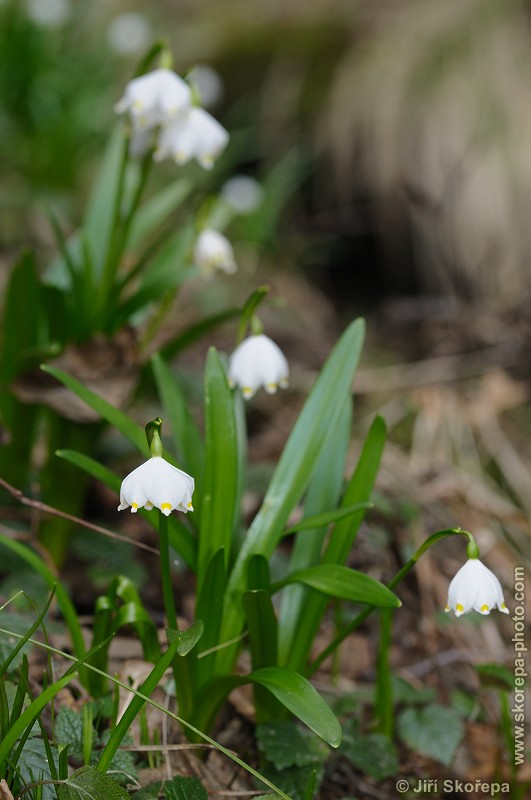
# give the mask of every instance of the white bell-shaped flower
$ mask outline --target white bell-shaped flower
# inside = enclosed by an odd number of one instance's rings
[[[192,496],[194,489],[194,479],[186,473],[173,466],[160,456],[154,456],[138,467],[125,477],[121,486],[119,511],[131,507],[131,512],[136,513],[139,508],[143,507],[150,511],[153,507],[159,508],[162,513],[167,516],[175,509],[184,512],[193,511]]]
[[[237,267],[232,246],[228,239],[218,231],[211,229],[204,229],[198,236],[194,246],[194,261],[204,274],[208,276],[212,275],[216,270],[220,270],[230,274],[234,273]]]
[[[170,69],[160,68],[127,82],[123,97],[115,106],[115,112],[120,113],[129,113],[135,126],[141,129],[151,128],[157,125],[166,125],[177,119],[191,107],[192,93],[188,84]]]
[[[253,396],[259,387],[263,386],[267,393],[272,394],[276,392],[278,387],[287,388],[289,381],[289,369],[287,361],[279,347],[268,337],[264,334],[252,335],[243,341],[235,350],[230,357],[228,377],[231,388],[239,386],[244,397],[248,399]]]
[[[505,604],[501,585],[497,577],[477,558],[470,558],[467,562],[461,567],[450,583],[446,608],[447,612],[453,611],[457,617],[474,610],[484,615],[489,614],[496,606],[502,613],[510,613]]]
[[[169,157],[173,158],[178,164],[184,164],[195,158],[204,169],[211,169],[215,160],[227,145],[229,138],[228,133],[219,122],[203,109],[198,107],[191,107],[187,114],[160,129],[154,159],[159,161]]]

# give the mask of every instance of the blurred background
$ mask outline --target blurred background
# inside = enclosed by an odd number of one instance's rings
[[[217,189],[232,172],[254,177],[264,188],[266,199],[259,212],[239,219],[230,227],[239,266],[238,280],[200,289],[194,301],[209,309],[213,293],[240,302],[258,283],[270,283],[278,302],[265,312],[269,332],[282,346],[293,367],[293,391],[288,401],[259,396],[250,409],[251,456],[258,466],[278,456],[304,394],[344,324],[360,313],[368,318],[368,344],[355,385],[360,432],[378,409],[384,414],[391,432],[378,487],[381,493],[376,538],[359,557],[371,563],[378,559],[374,541],[406,549],[430,531],[456,524],[477,532],[482,553],[510,588],[514,563],[531,564],[529,517],[531,509],[531,418],[529,407],[531,204],[531,4],[525,0],[374,0],[367,2],[352,0],[154,0],[150,3],[113,0],[4,0],[0,4],[0,132],[3,160],[0,194],[0,288],[21,246],[32,245],[43,268],[54,255],[55,245],[45,209],[51,202],[72,231],[79,223],[89,189],[115,118],[113,108],[140,57],[156,38],[168,38],[179,73],[193,68],[203,102],[231,133],[231,144],[216,173]],[[503,660],[506,653],[496,620],[488,619],[483,627],[445,633],[450,661],[469,645],[478,659]],[[396,663],[406,669],[423,657],[419,678],[442,663],[429,615],[419,623],[412,617],[408,652],[397,651]],[[433,610],[463,555],[458,546],[434,566],[427,559],[410,590]],[[344,679],[358,679],[367,665],[344,656]],[[206,342],[185,356],[184,367],[200,369]],[[233,332],[219,332],[219,346],[230,351]],[[100,497],[92,508],[101,509],[109,499]]]

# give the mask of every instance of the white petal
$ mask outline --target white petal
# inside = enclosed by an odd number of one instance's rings
[[[159,508],[165,515],[169,515],[176,508],[185,511],[190,510],[192,496],[194,489],[194,479],[182,471],[174,467],[160,457],[154,457],[138,467],[123,480],[121,489],[119,511],[131,505],[133,512],[139,507],[144,507],[149,510],[155,506]]]
[[[222,270],[228,273],[232,273],[236,271],[236,265],[232,246],[229,241],[224,235],[213,229],[205,229],[199,234],[194,247],[194,261],[205,274],[211,274],[216,270]]]
[[[249,337],[241,343],[230,357],[229,370],[229,381],[241,387],[244,397],[250,397],[262,385],[268,393],[275,393],[280,385],[283,389],[287,386],[289,374],[289,368],[286,360],[280,349],[269,337],[261,334]]]

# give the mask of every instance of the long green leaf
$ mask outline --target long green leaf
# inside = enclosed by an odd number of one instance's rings
[[[189,722],[127,684],[112,675],[107,677],[118,687],[140,699],[144,702],[155,708],[162,714],[168,716],[203,741],[209,744],[272,790],[284,800],[293,800],[291,798],[264,776],[240,758],[231,750],[225,747],[202,731],[195,727]],[[41,647],[48,652],[53,653],[74,662],[73,669],[76,669],[77,661],[72,655],[40,641],[31,639],[31,644]],[[234,689],[237,685],[241,685],[242,679],[236,676],[230,676],[229,679]],[[0,629],[0,632],[18,638],[22,637],[16,632]],[[87,665],[89,669],[96,671],[94,667]]]
[[[44,579],[47,584],[54,592],[60,608],[70,633],[75,654],[79,659],[85,655],[85,646],[76,610],[62,585],[37,554],[24,544],[8,537],[0,533],[0,544],[9,549],[23,560]]]
[[[101,772],[107,771],[123,739],[128,732],[131,725],[139,713],[145,702],[144,698],[136,695],[126,709],[119,722],[112,732],[108,742],[104,749],[96,768]],[[181,640],[176,638],[168,647],[148,676],[141,685],[140,690],[141,694],[148,697],[156,688],[175,657]]]
[[[123,161],[126,157],[125,153],[126,143],[122,126],[118,126],[110,137],[96,182],[91,193],[83,225],[87,245],[91,254],[96,273],[101,274],[111,237],[111,227],[114,221],[114,210],[118,188],[120,171],[123,167]]]
[[[320,564],[292,573],[272,587],[272,592],[277,591],[285,585],[293,583],[302,583],[323,593],[337,598],[384,608],[392,608],[401,606],[400,601],[392,591],[378,581],[365,574],[341,565],[331,564]]]
[[[348,484],[341,503],[341,507],[348,506],[369,501],[377,474],[381,456],[385,442],[386,429],[383,420],[377,417],[369,430],[356,468]],[[311,647],[320,625],[320,621],[328,603],[327,596],[313,591],[306,599],[304,622],[298,630],[297,637],[292,641],[292,646],[286,654],[286,666],[297,671],[304,671],[306,663]],[[365,512],[362,510],[337,522],[333,530],[327,547],[321,561],[328,564],[344,564],[347,559]]]
[[[128,249],[136,249],[142,242],[149,235],[174,212],[189,195],[195,186],[189,178],[181,178],[163,189],[144,203],[137,211],[134,226],[129,234]]]
[[[302,676],[289,670],[279,667],[266,667],[250,674],[249,678],[267,689],[289,710],[325,741],[333,747],[338,747],[341,741],[342,735],[341,726],[332,711],[312,685]]]
[[[230,601],[222,634],[224,640],[229,640],[238,634],[241,628],[242,620],[240,597],[245,588],[247,560],[256,552],[270,557],[282,533],[286,520],[307,486],[330,430],[337,424],[337,418],[343,413],[345,399],[349,394],[361,351],[364,335],[364,322],[358,319],[348,327],[335,347],[320,374],[307,400],[285,447],[259,512],[255,518],[240,551],[231,576],[228,589]],[[235,656],[235,650],[227,650],[219,654],[219,662],[221,670],[226,672]]]
[[[51,365],[43,364],[40,369],[54,377],[70,389],[94,411],[124,435],[146,458],[150,456],[149,449],[143,428],[110,403],[84,386],[81,382],[59,369]]]
[[[38,695],[11,725],[0,743],[0,765],[2,765],[17,741],[23,734],[29,726],[32,726],[36,719],[48,702],[54,698],[58,692],[74,679],[76,673],[72,672],[64,676]]]
[[[199,542],[198,573],[198,592],[201,590],[208,565],[216,552],[223,549],[226,567],[230,558],[238,483],[238,455],[236,425],[232,395],[220,357],[214,348],[209,349],[205,370],[205,474],[201,524]]]
[[[26,361],[28,353],[38,347],[39,282],[34,257],[30,251],[25,251],[13,268],[7,287],[3,311],[2,342],[2,357],[0,361],[0,384],[7,386],[23,367]],[[32,309],[32,313],[28,313],[28,309]]]
[[[358,503],[306,517],[288,529],[284,531],[283,536],[287,536],[296,532],[306,531],[331,524],[350,516],[360,511],[366,510],[372,507],[372,504],[368,502]]]
[[[202,639],[202,650],[207,651],[219,644],[219,637],[223,615],[224,601],[227,579],[224,553],[220,549],[212,558],[208,566],[203,584],[197,599],[196,612],[196,618],[204,622],[204,633]],[[215,653],[210,653],[197,661],[197,682],[199,687],[203,686],[206,682],[212,678],[215,665]]]
[[[384,446],[387,432],[385,423],[382,417],[377,416],[372,424],[363,447],[357,467],[347,488],[342,501],[342,507],[353,504],[367,502],[370,498],[377,475]],[[324,562],[329,563],[344,563],[355,541],[365,511],[362,510],[355,515],[340,521],[335,527],[324,555]]]
[[[238,316],[240,312],[239,307],[230,307],[214,314],[188,326],[161,348],[160,355],[166,360],[171,360],[204,336],[213,332],[225,322]]]

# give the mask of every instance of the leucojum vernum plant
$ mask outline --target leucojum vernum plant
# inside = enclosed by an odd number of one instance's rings
[[[169,668],[173,671],[177,713],[170,712],[193,741],[209,741],[263,782],[276,796],[289,797],[249,765],[210,738],[219,711],[232,690],[247,683],[253,686],[256,722],[263,723],[294,715],[334,749],[340,745],[342,733],[338,719],[310,681],[316,670],[373,611],[381,615],[383,637],[401,603],[395,591],[425,551],[447,536],[465,536],[468,559],[449,585],[447,609],[458,617],[474,610],[485,616],[495,608],[508,614],[499,581],[481,561],[473,534],[457,528],[431,534],[387,585],[347,566],[370,502],[386,436],[384,420],[377,416],[369,430],[353,473],[345,477],[345,465],[352,424],[352,385],[364,339],[364,321],[356,319],[343,333],[318,375],[278,460],[258,511],[247,529],[242,518],[242,498],[246,484],[246,401],[262,388],[269,394],[288,387],[289,365],[279,347],[267,336],[257,314],[268,290],[260,286],[240,310],[234,350],[228,359],[211,346],[204,368],[204,431],[199,430],[166,352],[152,355],[150,364],[171,439],[163,438],[162,417],[147,422],[145,429],[70,374],[49,365],[45,367],[100,418],[117,429],[138,451],[143,461],[123,479],[85,453],[67,448],[56,453],[73,470],[78,467],[119,494],[118,510],[140,514],[158,529],[161,585],[169,645],[161,650],[156,628],[131,581],[119,574],[96,605],[91,646],[87,649],[76,614],[67,593],[40,557],[26,545],[1,533],[0,542],[40,574],[53,590],[72,637],[72,665],[59,680],[54,676],[39,697],[33,697],[27,683],[27,660],[23,666],[20,687],[10,707],[4,684],[14,655],[2,664],[0,687],[0,775],[17,787],[22,786],[17,764],[30,732],[42,709],[76,675],[93,698],[106,697],[118,683],[135,696],[118,722],[115,715],[110,736],[91,767],[89,746],[84,767],[69,777],[66,756],[60,756],[57,764],[45,735],[51,779],[60,798],[80,797],[90,784],[95,797],[128,797],[110,776],[100,785],[129,729],[150,696]],[[141,155],[148,160],[171,157],[180,165],[194,158],[207,170],[227,143],[226,131],[194,102],[191,87],[165,65],[131,80],[116,108],[130,119],[124,158]],[[124,272],[121,257],[138,221],[136,211],[145,177],[141,174],[124,218],[123,195],[114,210],[122,225],[111,229],[98,276],[91,276],[98,295],[84,310],[110,329],[116,312],[127,318],[116,294],[143,272],[142,259]],[[107,673],[109,639],[124,625],[133,625],[153,669],[139,689],[132,689]],[[236,269],[232,248],[220,232],[206,228],[194,241],[195,258],[207,272]],[[175,559],[195,574],[195,620],[181,631],[174,597]],[[349,622],[339,626],[324,649],[315,652],[316,638],[331,600],[349,602],[363,607]],[[382,732],[390,733],[392,712],[387,649],[379,660],[377,711]],[[75,245],[86,269],[70,263],[72,255],[64,251],[64,261],[70,267],[73,293],[80,280],[89,281],[92,259],[82,237]],[[275,551],[289,540],[289,561],[280,572],[274,561]],[[124,302],[136,310],[155,296],[149,292],[142,299],[133,293]],[[20,644],[29,642],[47,614],[45,608]],[[249,653],[250,669],[240,657],[243,649]]]

